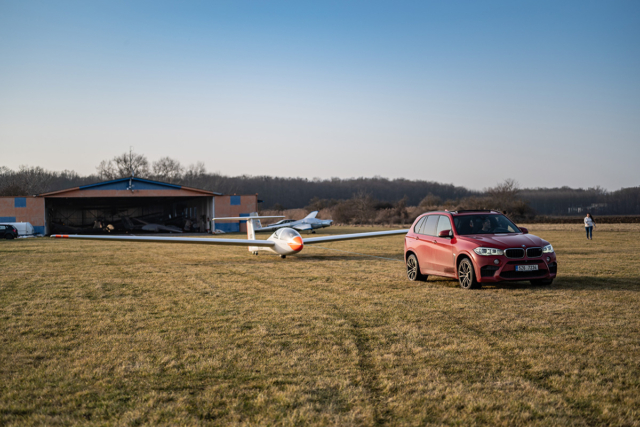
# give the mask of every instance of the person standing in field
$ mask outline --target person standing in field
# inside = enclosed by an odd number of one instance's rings
[[[593,229],[595,226],[595,222],[591,214],[587,213],[585,219],[584,217],[584,222],[585,226],[587,239],[591,239],[592,241],[592,235]]]

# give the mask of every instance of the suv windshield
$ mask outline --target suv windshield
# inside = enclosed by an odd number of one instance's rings
[[[504,215],[494,214],[479,214],[475,215],[462,215],[453,217],[454,223],[458,235],[485,234],[512,233],[519,233],[521,232],[517,226],[506,217]]]

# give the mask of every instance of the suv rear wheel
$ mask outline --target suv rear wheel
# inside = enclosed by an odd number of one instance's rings
[[[478,289],[482,286],[477,281],[475,273],[472,262],[468,258],[464,258],[460,263],[458,267],[458,276],[461,289]]]
[[[407,269],[407,276],[410,281],[426,281],[429,276],[421,274],[419,264],[417,258],[414,254],[410,254],[406,261]]]

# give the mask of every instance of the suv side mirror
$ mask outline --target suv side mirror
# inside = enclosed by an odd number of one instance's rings
[[[524,234],[528,234],[529,233],[528,229],[523,227],[519,227],[520,231]]]
[[[443,230],[438,233],[438,237],[445,238],[453,237],[452,236],[451,230]]]

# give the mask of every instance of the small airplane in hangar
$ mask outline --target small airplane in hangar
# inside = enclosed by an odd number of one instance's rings
[[[330,242],[405,234],[410,230],[407,229],[359,233],[309,238],[303,239],[295,229],[287,227],[278,228],[267,240],[256,240],[255,235],[256,228],[260,223],[259,219],[266,219],[281,218],[281,216],[257,216],[215,218],[215,220],[247,220],[247,240],[237,239],[168,237],[138,236],[70,235],[52,235],[51,238],[120,241],[146,243],[200,244],[209,245],[246,246],[250,252],[255,255],[262,251],[278,255],[282,258],[300,253],[305,245]]]
[[[313,211],[304,218],[300,220],[284,219],[272,224],[262,227],[258,220],[258,225],[255,229],[256,232],[267,232],[274,231],[281,228],[292,228],[300,232],[304,231],[308,231],[315,234],[315,230],[331,226],[333,221],[331,220],[323,220],[316,218],[319,212],[320,211]]]

